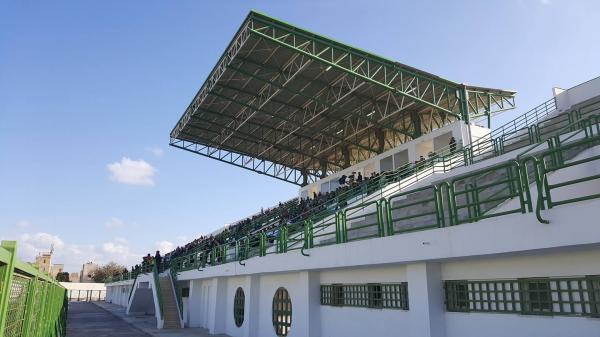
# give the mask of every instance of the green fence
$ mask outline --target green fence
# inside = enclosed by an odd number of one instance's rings
[[[302,221],[273,229],[262,231],[208,250],[203,247],[171,261],[171,270],[175,272],[203,268],[237,260],[242,266],[247,259],[299,249],[306,255],[305,249],[363,239],[387,236],[412,231],[458,225],[509,214],[535,212],[539,221],[543,222],[541,211],[563,204],[599,198],[600,194],[576,187],[600,179],[598,174],[579,174],[578,178],[567,181],[553,182],[552,173],[564,170],[576,170],[583,165],[600,159],[600,155],[593,155],[579,160],[573,159],[582,151],[600,143],[600,101],[546,119],[555,103],[548,103],[522,118],[519,122],[503,127],[496,138],[486,138],[465,148],[431,158],[415,167],[393,172],[343,193],[330,205],[321,206],[322,210]],[[500,155],[521,148],[522,152],[514,158],[493,166],[480,169],[431,185],[405,191],[403,182],[409,181],[408,186],[431,175]],[[557,201],[556,190],[571,188],[570,197]],[[394,194],[384,188],[394,184],[401,192]],[[502,204],[513,199],[519,200],[510,208]],[[537,200],[532,199],[532,185],[537,193]],[[370,193],[377,188],[377,194]]]
[[[21,261],[16,258],[17,245],[15,241],[2,241],[0,249],[0,337],[15,337],[19,336],[28,337],[61,337],[66,336],[66,323],[67,307],[66,290],[61,285],[46,274],[41,272],[29,264]]]

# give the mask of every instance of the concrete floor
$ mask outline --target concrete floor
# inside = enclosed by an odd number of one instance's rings
[[[106,337],[110,336],[115,337],[229,337],[226,335],[209,335],[206,329],[198,328],[174,329],[156,329],[156,319],[152,316],[137,315],[127,316],[123,307],[116,305],[103,302],[70,302],[69,306],[67,328],[67,337]]]

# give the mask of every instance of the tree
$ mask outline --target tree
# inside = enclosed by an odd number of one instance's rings
[[[110,277],[121,274],[125,270],[127,270],[127,268],[114,262],[110,262],[105,265],[99,267],[93,272],[92,277],[93,281],[99,283],[103,283],[107,281]]]
[[[59,272],[61,273],[57,273],[56,278],[57,281],[62,282],[70,282],[69,277],[69,273],[67,272]]]

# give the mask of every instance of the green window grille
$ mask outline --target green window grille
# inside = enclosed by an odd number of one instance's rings
[[[469,311],[469,300],[468,283],[465,281],[447,281],[444,286],[445,288],[445,297],[446,305],[449,311]]]
[[[552,314],[553,306],[552,296],[550,286],[550,281],[547,279],[525,279],[520,281],[519,286],[521,291],[522,303],[522,312],[528,314],[536,314],[540,315],[547,314]]]
[[[600,317],[600,276],[595,277],[591,276],[587,278],[588,280],[589,298],[590,296],[591,315],[595,317]]]
[[[321,305],[341,306],[386,309],[396,309],[409,310],[408,301],[407,282],[402,283],[388,284],[373,283],[367,284],[341,284],[321,285]]]
[[[339,284],[335,284],[333,285],[332,286],[332,305],[337,306],[343,306],[344,304],[344,290],[343,285]]]
[[[25,319],[25,312],[30,279],[15,274],[10,288],[8,308],[6,314],[7,318],[4,335],[5,337],[20,336],[22,332],[24,319]]]
[[[244,319],[245,296],[243,289],[240,287],[238,287],[235,294],[234,299],[234,309],[233,307],[234,320],[237,327],[241,327],[243,323]]]
[[[368,306],[371,308],[383,308],[382,291],[382,289],[381,284],[369,284],[367,285],[368,293]]]
[[[446,307],[447,311],[460,312],[470,311],[475,312],[514,313],[533,315],[559,315],[582,316],[597,316],[600,305],[598,301],[600,294],[600,276],[589,276],[588,277],[550,278],[538,278],[503,280],[451,281],[444,281]]]
[[[277,289],[277,290],[274,296],[272,306],[272,319],[275,330],[277,336],[287,336],[288,333],[291,327],[292,317],[292,303],[288,292],[285,288],[281,287]]]

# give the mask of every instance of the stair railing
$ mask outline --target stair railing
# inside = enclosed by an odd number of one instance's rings
[[[152,271],[154,279],[156,296],[158,301],[160,318],[161,320],[164,319],[163,312],[163,306],[161,294],[161,289],[159,280],[158,273],[157,265],[154,263],[152,267]]]

